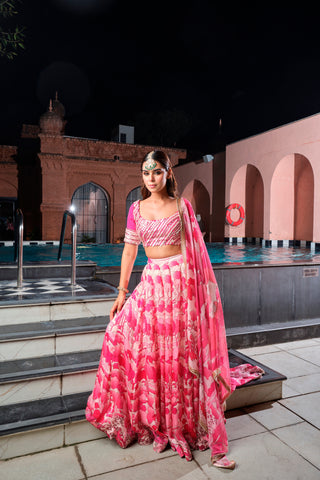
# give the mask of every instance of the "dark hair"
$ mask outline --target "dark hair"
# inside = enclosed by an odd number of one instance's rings
[[[144,162],[151,159],[156,161],[160,163],[165,169],[167,171],[172,168],[170,159],[168,155],[164,152],[159,150],[155,150],[148,153],[144,158],[141,163],[141,171],[143,166]],[[177,197],[177,183],[172,170],[170,178],[167,178],[166,186],[168,195],[175,198]],[[146,188],[144,183],[141,188],[141,194],[143,199],[147,199],[151,195],[150,191]]]

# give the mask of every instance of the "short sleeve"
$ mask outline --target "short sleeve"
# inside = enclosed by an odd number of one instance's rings
[[[127,220],[127,226],[125,232],[124,242],[127,243],[137,245],[141,244],[140,243],[140,239],[137,233],[136,224],[134,216],[134,204],[132,204],[129,210]]]

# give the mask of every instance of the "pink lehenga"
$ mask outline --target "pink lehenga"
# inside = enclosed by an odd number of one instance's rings
[[[161,452],[169,444],[181,457],[192,458],[191,450],[211,448],[211,455],[224,454],[229,450],[225,426],[224,402],[236,387],[261,376],[264,371],[250,365],[242,365],[230,371],[222,307],[218,288],[202,235],[190,203],[181,198],[182,242],[183,254],[159,260],[149,259],[143,271],[141,280],[122,309],[108,325],[103,343],[102,352],[94,389],[88,400],[86,411],[87,420],[124,448],[136,439],[141,444],[153,444],[155,450]]]

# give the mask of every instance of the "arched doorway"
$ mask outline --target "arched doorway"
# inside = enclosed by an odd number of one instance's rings
[[[303,156],[299,154],[295,154],[295,183],[294,187],[295,195],[294,226],[294,239],[301,240],[306,240],[313,241],[313,229],[314,207],[314,177],[312,168],[310,162]]]
[[[245,209],[245,222],[239,227],[234,227],[240,230],[241,228],[245,237],[254,238],[263,238],[264,207],[264,188],[261,174],[255,166],[251,164],[245,164],[235,173],[230,190],[230,203],[238,203]],[[234,212],[236,219],[238,219],[238,212]]]
[[[274,239],[297,240],[313,241],[313,220],[314,198],[314,177],[311,165],[307,158],[299,154],[290,154],[283,158],[278,164],[273,174],[271,186],[270,221],[270,230]]]
[[[17,187],[10,182],[0,179],[0,239],[1,241],[14,239],[14,227],[15,215],[17,199]]]
[[[10,198],[0,197],[0,241],[10,240],[14,240],[14,224],[16,207],[16,203],[17,199],[15,198]]]
[[[259,171],[255,166],[248,164],[246,174],[245,195],[245,208],[246,212],[245,231],[245,236],[255,238],[263,238],[264,193],[263,182],[262,177]]]
[[[141,187],[137,187],[132,190],[131,190],[127,196],[126,201],[126,218],[128,215],[129,209],[133,202],[137,200],[141,200],[142,198],[141,191]]]
[[[182,196],[190,201],[197,217],[198,222],[202,232],[204,236],[204,241],[211,241],[210,209],[210,196],[208,191],[201,181],[195,179],[188,183],[188,184],[183,191]]]
[[[77,188],[72,197],[72,204],[75,209],[76,220],[78,228],[77,233],[77,241],[81,243],[93,242],[96,243],[107,243],[109,240],[108,216],[109,212],[109,204],[107,196],[103,189],[97,185],[91,182],[89,182]]]

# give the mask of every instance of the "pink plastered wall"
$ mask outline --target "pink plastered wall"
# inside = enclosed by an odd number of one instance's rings
[[[178,184],[179,194],[190,201],[196,214],[200,214],[205,226],[205,241],[223,241],[224,237],[224,231],[225,211],[224,207],[225,189],[225,153],[222,152],[214,155],[214,159],[210,163],[200,162],[190,162],[186,164],[178,165],[174,167],[174,173]]]
[[[239,203],[244,207],[246,214],[246,219],[239,227],[225,226],[225,237],[235,237],[256,236],[272,240],[306,240],[320,242],[320,218],[316,215],[320,202],[320,113],[304,119],[269,131],[229,145],[226,149],[226,189],[225,204]]]

